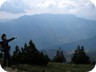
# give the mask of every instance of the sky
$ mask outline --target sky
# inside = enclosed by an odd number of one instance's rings
[[[14,19],[20,17],[24,15],[29,15],[40,14],[44,13],[59,14],[72,14],[77,16],[80,17],[93,20],[96,20],[96,0],[0,0],[0,17],[1,21],[3,19]]]

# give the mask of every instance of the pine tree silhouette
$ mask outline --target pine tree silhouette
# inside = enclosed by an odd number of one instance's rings
[[[62,63],[66,62],[66,59],[64,55],[63,50],[62,51],[60,47],[58,51],[57,49],[56,55],[53,59],[54,62],[58,62]]]
[[[30,40],[28,46],[25,42],[24,48],[22,47],[20,51],[18,46],[17,45],[15,51],[13,53],[12,60],[13,58],[13,63],[16,64],[25,64],[38,65],[47,65],[50,59],[49,59],[48,55],[43,53],[44,52],[41,52],[38,50],[37,49],[32,41],[33,40]]]
[[[86,54],[83,46],[81,47],[78,45],[77,49],[75,50],[73,55],[71,59],[72,63],[81,64],[86,64],[90,63],[90,59]]]

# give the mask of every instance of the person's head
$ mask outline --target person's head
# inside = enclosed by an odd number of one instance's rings
[[[2,38],[1,36],[2,40],[6,40],[6,34],[2,34]]]

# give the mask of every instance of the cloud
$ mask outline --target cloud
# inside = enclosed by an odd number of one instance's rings
[[[90,0],[95,6],[96,8],[96,0]]]
[[[37,7],[44,8],[51,8],[55,6],[56,6],[56,1],[46,1],[44,2],[39,3],[35,6]]]
[[[26,14],[23,13],[19,14],[15,14],[7,12],[1,11],[0,14],[0,18],[1,20],[6,19],[15,19],[24,15]]]
[[[78,8],[78,12],[76,14],[77,16],[82,17],[88,19],[96,20],[96,9],[95,5],[91,2],[86,0],[85,2],[82,1],[78,7],[77,10]]]
[[[29,10],[26,10],[26,11],[31,13],[31,10],[33,14],[33,10],[35,13],[35,11],[39,11],[39,13],[42,12],[40,13],[45,12],[50,13],[48,12],[57,13],[64,13],[77,14],[81,12],[81,15],[83,13],[87,14],[85,13],[86,11],[84,10],[90,11],[88,10],[92,11],[96,11],[94,10],[96,9],[94,4],[87,0],[60,0],[62,1],[54,0],[46,0],[44,1],[32,3],[30,0],[30,4],[29,2],[31,8],[30,12]]]
[[[14,13],[21,13],[25,11],[25,9],[28,9],[28,6],[22,1],[24,0],[8,0],[2,4],[0,10],[0,11],[4,11]]]
[[[43,10],[44,10],[44,9],[48,11],[51,10],[52,13],[54,10],[57,11],[55,10],[60,11],[66,11],[63,13],[67,12],[65,13],[70,13],[68,12],[72,13],[70,12],[74,13],[75,11],[75,13],[83,9],[95,9],[95,5],[94,7],[93,3],[89,2],[91,1],[85,0],[34,0],[36,1],[32,0],[9,0],[7,1],[2,5],[0,10],[3,11],[15,13],[22,13],[26,11],[28,12],[28,10],[31,10],[36,11],[36,9],[41,10],[39,9]]]
[[[1,5],[7,0],[0,0],[0,8],[1,6]]]

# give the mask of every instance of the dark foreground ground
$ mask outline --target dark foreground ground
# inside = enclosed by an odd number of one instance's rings
[[[11,68],[6,68],[4,69],[10,72],[87,72],[93,69],[95,65],[87,64],[89,65],[85,65],[79,64],[81,65],[72,64],[68,64],[54,63],[50,63],[46,66],[38,66],[24,65],[20,65],[14,66]]]

